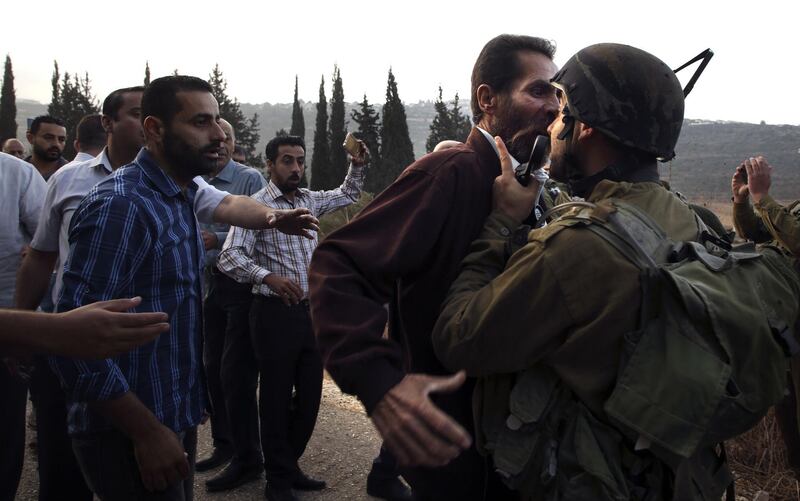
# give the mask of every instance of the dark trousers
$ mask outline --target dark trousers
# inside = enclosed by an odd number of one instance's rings
[[[144,487],[134,454],[133,443],[119,431],[113,430],[95,433],[87,436],[73,438],[73,448],[87,483],[98,498],[102,501],[193,501],[194,470],[197,436],[196,428],[192,428],[178,435],[187,454],[190,466],[190,473],[187,478],[168,486],[166,490],[151,492]]]
[[[796,364],[793,359],[792,372],[788,379],[787,394],[783,401],[775,406],[775,415],[787,452],[787,457],[789,465],[795,472],[800,472],[800,434],[798,431],[797,389],[795,386],[796,377],[794,373],[796,370]]]
[[[396,459],[384,444],[382,444],[378,455],[373,461],[369,476],[378,479],[385,481],[391,480],[395,478],[399,475],[399,467]]]
[[[231,450],[236,460],[249,464],[262,463],[259,439],[256,394],[258,378],[258,369],[251,345],[249,326],[249,313],[252,297],[250,285],[237,283],[214,268],[208,268],[206,277],[209,289],[204,305],[204,363],[212,411],[211,428],[214,447]]]
[[[0,501],[10,501],[14,499],[19,482],[23,466],[25,443],[25,420],[27,397],[27,386],[23,380],[17,376],[10,373],[4,362],[0,358]]]
[[[57,376],[51,371],[45,359],[37,359],[30,383],[30,390],[37,417],[37,455],[39,474],[39,501],[55,501],[67,499],[78,501],[91,501],[93,496],[85,482],[72,448],[72,442],[68,435],[67,426],[67,412],[65,396]]]
[[[520,494],[507,488],[493,466],[490,458],[480,455],[474,445],[462,452],[459,456],[443,467],[433,468],[421,467],[399,468],[401,474],[413,489],[416,499],[420,501],[435,501],[445,499],[464,501],[517,501],[521,499]],[[451,393],[432,395],[433,403],[462,425],[472,435],[474,430],[473,419],[472,396],[475,380],[469,378],[462,387]]]
[[[322,363],[313,334],[307,300],[295,306],[285,306],[281,300],[256,295],[251,306],[250,319],[252,344],[258,361],[261,382],[259,404],[261,423],[261,438],[264,455],[266,479],[277,488],[289,487],[298,468],[297,462],[304,452],[315,425],[321,397],[322,379]]]

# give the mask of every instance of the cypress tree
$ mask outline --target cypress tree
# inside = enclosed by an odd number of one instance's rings
[[[396,80],[390,68],[388,76],[386,99],[382,112],[383,118],[381,130],[381,167],[376,176],[380,178],[375,181],[381,186],[387,186],[392,183],[407,166],[414,162],[413,146],[410,139],[405,108],[399,96]]]
[[[298,97],[298,77],[296,76],[295,82],[294,97],[292,115],[292,120],[289,135],[298,136],[305,140],[305,126],[303,110]]]
[[[426,142],[426,151],[431,152],[439,142],[446,140],[454,140],[464,142],[468,136],[472,127],[470,119],[464,115],[460,108],[458,93],[455,96],[450,109],[443,100],[443,95],[442,88],[439,87],[438,97],[434,104],[436,114],[430,126],[430,132]]]
[[[212,88],[212,92],[218,103],[221,117],[230,123],[236,136],[236,143],[244,149],[247,164],[254,167],[263,168],[264,164],[262,153],[256,153],[259,140],[260,140],[258,115],[256,112],[248,121],[241,110],[238,100],[230,98],[226,93],[227,83],[219,66],[215,64],[208,81]]]
[[[348,163],[347,154],[342,146],[347,132],[345,116],[345,106],[342,81],[339,68],[335,65],[333,77],[333,87],[331,101],[331,110],[329,126],[330,150],[330,156],[327,180],[329,184],[322,189],[333,189],[339,186],[344,178],[347,171]]]
[[[87,115],[99,113],[99,105],[92,92],[90,80],[87,72],[82,79],[76,74],[71,77],[69,73],[65,72],[60,82],[58,80],[58,67],[56,63],[52,81],[53,85],[53,98],[48,108],[48,114],[60,118],[64,121],[67,135],[63,156],[68,159],[73,159],[76,153],[74,148],[75,130],[80,120]]]
[[[453,128],[453,139],[463,142],[467,139],[472,129],[471,119],[461,111],[458,93],[455,94],[455,95],[450,113],[450,117]]]
[[[364,190],[374,194],[380,192],[386,185],[379,185],[380,153],[380,117],[373,106],[369,103],[365,93],[363,99],[358,108],[351,111],[351,117],[354,122],[358,124],[358,129],[355,135],[366,144],[369,151],[370,159],[369,171],[366,177]]]
[[[329,185],[328,166],[330,155],[330,146],[328,140],[327,124],[328,120],[327,102],[324,87],[324,75],[321,80],[319,91],[319,100],[317,104],[317,111],[314,138],[314,145],[311,166],[311,185],[314,190],[318,190]]]
[[[452,121],[451,113],[443,99],[443,93],[441,85],[438,90],[438,97],[434,104],[436,115],[435,115],[429,128],[430,132],[426,142],[426,151],[430,153],[438,143],[444,140],[455,139],[454,134],[454,125]]]
[[[149,61],[146,61],[145,76],[143,82],[144,86],[150,85],[151,77],[149,65]]]
[[[60,75],[59,68],[57,63],[54,59],[54,70],[51,79],[52,90],[51,97],[51,101],[48,107],[48,113],[52,114],[52,110],[60,110],[60,87],[59,89]]]
[[[13,70],[10,55],[6,56],[2,87],[0,94],[0,145],[10,138],[15,138],[17,130],[16,115],[16,107]]]
[[[303,110],[299,100],[298,79],[296,74],[292,115],[292,121],[289,133],[291,135],[301,137],[305,142],[305,126]],[[306,170],[304,169],[299,186],[302,188],[308,188],[308,183]]]

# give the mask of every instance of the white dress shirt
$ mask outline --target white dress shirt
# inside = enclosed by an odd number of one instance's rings
[[[16,276],[21,260],[21,252],[24,246],[28,245],[37,228],[40,212],[47,187],[45,182],[33,165],[8,154],[0,153],[0,226],[0,307],[13,307]]]

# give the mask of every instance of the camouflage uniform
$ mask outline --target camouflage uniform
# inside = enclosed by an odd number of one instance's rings
[[[800,257],[800,201],[796,201],[785,207],[778,203],[767,194],[758,202],[751,206],[749,201],[733,204],[733,219],[736,232],[739,236],[757,243],[771,243],[778,246],[797,258]],[[788,396],[784,402],[776,406],[776,414],[786,447],[790,466],[800,472],[800,401],[797,397],[797,393],[800,388],[800,358],[796,356],[791,359],[790,367],[791,383]]]
[[[734,203],[733,210],[733,220],[738,235],[749,240],[759,243],[763,243],[773,240],[796,257],[800,257],[800,201],[796,201],[785,207],[774,201],[770,196],[766,195],[752,207],[748,202],[740,203]]]

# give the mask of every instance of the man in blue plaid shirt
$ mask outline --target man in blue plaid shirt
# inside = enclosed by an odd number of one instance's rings
[[[154,80],[143,93],[142,110],[146,144],[132,164],[118,170],[91,190],[77,209],[70,230],[70,256],[66,264],[63,288],[57,310],[66,311],[91,302],[120,297],[143,296],[139,311],[162,311],[170,314],[170,331],[148,344],[114,358],[101,360],[51,359],[51,364],[65,386],[69,408],[69,430],[81,469],[91,489],[100,499],[127,500],[192,500],[196,429],[206,409],[206,390],[202,372],[201,276],[204,259],[204,248],[193,209],[193,200],[197,187],[192,177],[210,172],[217,161],[225,136],[219,125],[219,110],[208,83],[195,77],[175,76]]]

